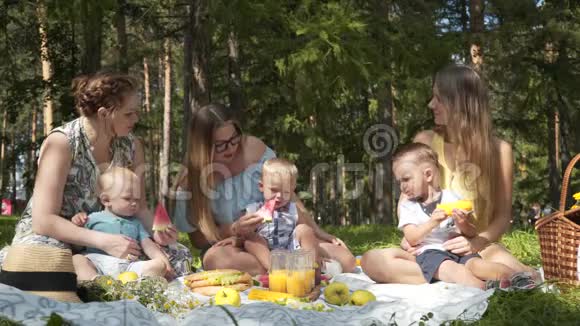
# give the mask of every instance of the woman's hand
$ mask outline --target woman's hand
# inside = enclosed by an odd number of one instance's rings
[[[123,259],[128,259],[131,257],[139,257],[141,254],[141,248],[137,242],[133,239],[129,237],[124,235],[110,234],[102,233],[101,246],[98,248],[104,251],[108,254],[115,257]]]
[[[260,224],[263,223],[263,217],[260,216],[254,213],[250,213],[252,214],[247,214],[241,217],[235,222],[233,223],[232,228],[232,234],[239,236],[244,236],[253,233]]]
[[[166,246],[174,243],[177,242],[178,236],[177,230],[176,229],[174,225],[169,225],[167,229],[164,231],[154,231],[153,234],[153,238],[156,243],[162,246]]]
[[[329,242],[335,245],[344,247],[346,248],[347,247],[345,243],[340,239],[320,229],[319,229],[317,235],[316,233],[317,238],[318,238],[324,241]]]
[[[475,228],[475,226],[473,216],[471,211],[466,211],[458,209],[453,209],[452,215],[451,216],[457,225],[458,224],[467,226],[471,228]]]
[[[400,245],[402,249],[410,253],[411,254],[416,256],[420,247],[421,246],[411,246],[407,240],[407,239],[403,237],[403,238],[401,241],[401,245]]]
[[[456,225],[459,229],[461,234],[469,239],[473,238],[477,236],[477,231],[472,214],[469,212],[463,210],[453,209],[452,217]]]
[[[332,238],[330,242],[335,245],[341,246],[346,248],[347,247],[345,243],[340,239],[336,237],[332,236]]]
[[[163,259],[162,260],[165,265],[166,271],[164,277],[169,281],[171,281],[177,277],[177,275],[175,271],[172,267],[168,259],[166,257]]]
[[[443,245],[446,250],[458,255],[462,256],[480,252],[484,248],[490,243],[483,237],[478,236],[471,238],[467,238],[464,236],[458,236],[454,238],[446,241]]]

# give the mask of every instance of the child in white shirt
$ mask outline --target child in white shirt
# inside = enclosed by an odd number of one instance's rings
[[[509,280],[515,271],[503,264],[485,261],[477,254],[461,256],[446,251],[443,246],[444,242],[459,235],[470,237],[476,236],[476,229],[471,220],[474,216],[469,212],[454,210],[451,216],[447,216],[444,210],[436,208],[437,204],[451,202],[461,199],[451,191],[440,189],[438,185],[439,173],[437,155],[429,146],[419,143],[413,143],[408,145],[401,147],[393,157],[393,169],[396,180],[400,183],[401,194],[407,197],[399,204],[399,228],[403,230],[405,237],[411,246],[419,246],[417,260],[427,282],[438,280],[485,289],[487,280]]]

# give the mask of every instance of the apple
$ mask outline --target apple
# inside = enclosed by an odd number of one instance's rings
[[[362,306],[371,301],[376,301],[376,298],[374,294],[369,291],[365,290],[357,290],[351,295],[350,302],[351,305]]]
[[[326,287],[324,291],[325,300],[330,304],[339,305],[344,305],[348,303],[350,298],[350,294],[348,286],[344,283],[338,282],[333,282]]]
[[[216,293],[214,300],[215,304],[218,305],[231,305],[236,307],[240,307],[241,301],[240,295],[237,290],[231,288],[223,287]]]
[[[134,281],[138,280],[139,277],[137,273],[132,271],[129,271],[121,273],[116,278],[124,284],[128,282]]]

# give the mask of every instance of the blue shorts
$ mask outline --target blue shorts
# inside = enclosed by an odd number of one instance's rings
[[[437,271],[439,267],[444,261],[449,260],[453,261],[459,264],[465,265],[470,259],[475,258],[481,258],[480,254],[473,254],[462,256],[457,255],[450,252],[434,249],[427,249],[416,257],[417,262],[421,268],[423,275],[428,283],[432,283],[434,280],[434,275]]]

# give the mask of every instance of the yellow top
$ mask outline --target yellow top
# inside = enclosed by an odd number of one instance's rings
[[[431,146],[438,156],[440,175],[440,187],[443,189],[447,189],[452,191],[459,195],[462,199],[467,200],[475,201],[478,194],[475,181],[480,172],[471,164],[463,164],[459,165],[456,160],[455,169],[453,171],[447,166],[446,161],[444,147],[444,138],[435,132]],[[473,213],[476,220],[476,227],[479,233],[487,228],[488,224],[487,218],[483,219],[477,217],[477,214]],[[478,211],[476,203],[475,212]]]

